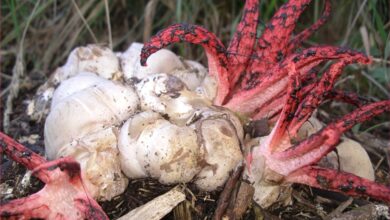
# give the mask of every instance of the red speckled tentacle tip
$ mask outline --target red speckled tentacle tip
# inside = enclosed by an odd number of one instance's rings
[[[235,32],[233,37],[230,42],[228,49],[227,55],[231,71],[230,74],[230,82],[231,90],[235,88],[241,74],[245,74],[245,72],[252,57],[253,52],[256,41],[259,12],[259,5],[258,0],[247,0],[245,4],[242,17]]]
[[[145,43],[141,53],[141,64],[146,65],[147,58],[152,54],[161,49],[171,44],[181,42],[186,42],[203,46],[206,52],[207,58],[208,58],[209,74],[216,76],[218,83],[218,87],[217,96],[214,101],[215,104],[220,105],[223,103],[230,90],[228,70],[228,60],[226,56],[226,49],[222,43],[214,34],[199,26],[188,24],[175,24],[161,31],[151,38],[149,42]]]
[[[0,152],[5,153],[8,157],[32,170],[34,175],[45,183],[45,187],[38,192],[26,197],[13,200],[2,203],[0,207],[0,217],[12,219],[30,219],[34,218],[45,219],[100,219],[98,220],[109,219],[99,205],[89,194],[83,184],[81,174],[80,165],[71,158],[63,158],[53,161],[47,162],[44,158],[28,149],[0,131]]]
[[[303,31],[296,35],[290,40],[286,54],[288,54],[292,52],[302,44],[304,40],[308,39],[311,35],[317,31],[320,27],[324,25],[330,16],[331,12],[331,4],[330,0],[325,0],[325,4],[323,13],[321,17],[311,26],[307,28]]]
[[[258,59],[254,59],[252,65],[257,67],[260,72],[265,72],[271,66],[283,60],[287,53],[288,47],[293,30],[294,30],[299,17],[306,8],[311,1],[312,0],[290,0],[279,8],[279,9],[272,18],[266,25],[262,35],[261,36],[258,41],[256,51]]]

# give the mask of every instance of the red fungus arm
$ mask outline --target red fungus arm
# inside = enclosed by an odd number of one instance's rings
[[[359,107],[369,104],[371,101],[367,98],[359,95],[355,93],[349,91],[335,90],[330,90],[325,96],[326,99],[329,99],[346,103]],[[276,122],[277,119],[275,119],[276,115],[281,113],[280,112],[282,111],[282,107],[283,107],[281,103],[285,103],[285,98],[284,93],[282,93],[276,97],[272,100],[267,103],[254,114],[253,119],[259,119],[266,118],[269,120]],[[309,87],[306,89],[310,89]]]
[[[244,76],[241,84],[241,88],[248,89],[255,87],[253,82],[260,82],[267,80],[268,76],[261,76],[269,74],[269,70],[290,55],[294,48],[300,45],[302,41],[307,38],[322,25],[325,23],[331,9],[330,1],[326,0],[323,15],[317,22],[296,36],[291,40],[291,36],[300,15],[311,1],[309,0],[302,0],[298,1],[290,0],[279,9],[268,24],[266,26],[264,31],[257,44],[256,54],[254,55],[249,67]]]
[[[269,67],[283,60],[286,55],[291,34],[295,28],[298,19],[301,14],[312,0],[302,0],[298,1],[294,0],[290,0],[279,8],[279,9],[268,23],[267,23],[264,31],[258,42],[256,51],[258,59],[253,61],[253,65],[258,66],[258,65],[262,66],[261,72],[265,72]]]
[[[321,17],[311,26],[298,34],[291,39],[288,47],[287,54],[291,53],[294,49],[300,46],[301,46],[302,42],[308,38],[323,25],[325,24],[329,17],[331,12],[331,4],[330,0],[325,0],[325,4],[323,13]]]
[[[11,159],[20,163],[28,169],[32,170],[41,165],[47,162],[45,159],[39,155],[15,141],[10,137],[0,132],[0,153],[4,153],[8,155]],[[49,179],[50,174],[45,170],[39,170],[34,173],[35,176],[45,183],[49,182],[50,178]]]
[[[312,161],[308,161],[308,163],[313,163],[318,162],[319,158],[325,155],[336,147],[336,145],[339,141],[340,136],[345,132],[350,129],[357,124],[367,121],[376,116],[384,112],[390,112],[390,100],[373,103],[362,107],[357,109],[325,127],[320,131],[312,135],[308,138],[296,145],[291,147],[283,152],[278,152],[273,154],[272,156],[280,160],[297,157],[317,148],[324,145],[326,146],[320,151],[316,157],[313,157]]]
[[[82,180],[80,167],[79,163],[70,158],[62,158],[54,161],[48,162],[42,157],[35,153],[29,150],[0,131],[0,140],[1,152],[5,152],[10,158],[24,165],[29,169],[33,169],[33,174],[45,182],[46,186],[38,192],[27,197],[9,201],[1,204],[0,209],[0,217],[15,218],[22,218],[29,219],[33,218],[56,219],[109,219],[96,201],[90,196],[83,184]]]
[[[272,145],[272,140],[275,136],[276,128],[281,121],[280,118],[271,133],[267,140],[263,141],[258,149],[254,154],[264,155],[266,159],[266,165],[272,170],[282,175],[286,176],[306,166],[314,164],[318,162],[322,158],[336,147],[340,140],[341,135],[347,130],[351,128],[356,124],[366,121],[377,115],[390,110],[390,101],[380,101],[382,102],[373,103],[358,109],[331,124],[297,144],[292,146],[290,138],[294,138],[294,136],[290,137],[288,134],[288,129],[281,138]]]
[[[218,87],[217,96],[214,101],[214,104],[221,105],[229,92],[228,65],[228,61],[226,55],[226,49],[220,40],[212,33],[202,27],[188,24],[175,24],[161,31],[151,38],[149,42],[145,43],[141,53],[141,64],[146,65],[147,58],[152,54],[161,49],[170,45],[171,44],[179,42],[186,42],[200,45],[205,49],[208,60],[209,74],[216,76],[218,81]]]
[[[290,134],[295,135],[304,122],[310,117],[314,109],[318,107],[325,99],[327,95],[331,92],[337,79],[343,72],[344,67],[349,64],[353,62],[357,62],[364,63],[367,61],[367,57],[361,53],[360,56],[345,56],[342,60],[335,63],[331,65],[329,69],[324,73],[320,80],[316,83],[314,87],[308,94],[308,95],[301,100],[299,106],[290,123]]]
[[[246,0],[242,17],[240,22],[236,30],[228,48],[228,52],[227,57],[232,70],[230,79],[231,87],[233,88],[240,76],[245,70],[251,57],[254,50],[254,46],[256,42],[256,36],[258,20],[259,12],[258,6],[259,8],[258,0]]]
[[[352,174],[335,170],[313,166],[308,166],[300,169],[292,173],[284,179],[288,182],[295,183],[299,183],[307,185],[318,188],[345,193],[352,196],[368,196],[375,199],[384,201],[390,204],[390,188],[388,187],[363,178],[356,176]]]
[[[361,53],[349,49],[330,46],[320,46],[316,47],[312,47],[299,52],[294,53],[290,55],[284,60],[269,70],[263,75],[259,74],[250,76],[253,77],[247,81],[243,81],[241,90],[236,92],[228,102],[224,106],[234,111],[247,114],[253,113],[256,109],[260,109],[264,107],[264,104],[275,98],[280,92],[285,91],[288,83],[287,77],[289,70],[288,68],[290,63],[294,63],[296,69],[301,77],[308,74],[310,70],[322,62],[328,60],[348,58],[352,60],[357,59],[362,63],[369,63],[371,60]],[[254,68],[253,71],[258,72]],[[363,57],[365,58],[360,61]]]
[[[281,61],[305,40],[323,25],[327,20],[330,14],[331,8],[330,0],[325,0],[324,12],[320,19],[311,26],[300,33],[291,39],[292,33],[296,26],[299,17],[311,1],[312,0],[302,0],[298,1],[294,0],[290,0],[279,9],[273,17],[267,24],[263,33],[258,42],[256,51],[258,59],[253,60],[252,66],[262,66],[261,72],[265,72],[269,67]]]
[[[337,90],[334,89],[325,94],[325,98],[343,102],[360,107],[369,103],[370,103],[370,100],[368,98],[364,97],[352,92],[347,91]]]

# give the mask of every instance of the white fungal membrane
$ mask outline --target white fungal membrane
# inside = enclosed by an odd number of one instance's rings
[[[50,86],[46,85],[41,91],[50,91],[53,96],[48,98],[51,103],[50,111],[45,123],[45,138],[46,154],[50,160],[70,155],[80,163],[87,188],[96,199],[108,200],[123,192],[127,185],[128,181],[124,174],[130,178],[152,177],[157,179],[162,183],[169,184],[194,181],[199,188],[206,190],[214,190],[223,185],[230,173],[243,158],[240,147],[243,134],[240,120],[228,110],[212,106],[212,101],[216,88],[215,80],[207,76],[207,69],[195,61],[183,61],[169,50],[162,50],[148,58],[148,67],[142,67],[139,62],[141,44],[135,43],[124,53],[114,53],[107,48],[91,45],[74,49],[70,55],[66,63],[55,72]],[[53,93],[54,86],[59,85]]]
[[[89,87],[95,86],[96,85],[102,82],[102,78],[98,76],[95,74],[88,72],[81,72],[76,76],[78,77],[72,77],[67,80],[63,81],[60,86],[56,89],[53,95],[51,103],[51,109],[55,106],[65,98],[73,94]]]
[[[175,54],[169,50],[165,49],[160,50],[150,56],[147,61],[147,66],[141,66],[140,59],[141,50],[144,44],[137,43],[133,43],[125,52],[119,55],[125,80],[137,79],[141,80],[157,73],[163,73],[175,76],[183,82],[190,91],[195,91],[203,97],[211,100],[216,96],[217,86],[217,82],[215,78],[208,75],[207,70],[203,65],[198,62],[190,60],[182,60]]]
[[[133,178],[140,178],[147,177],[148,175],[144,167],[143,168],[138,160],[137,150],[138,151],[138,143],[137,141],[140,135],[146,127],[151,126],[155,123],[154,122],[162,118],[158,113],[150,111],[146,111],[137,114],[132,117],[124,123],[121,129],[118,142],[118,146],[121,153],[120,156],[123,171],[128,177]]]
[[[66,97],[61,97],[60,101],[56,101],[57,97],[53,96],[53,102],[57,105],[53,105],[45,123],[45,142],[46,146],[50,146],[46,151],[49,158],[51,159],[55,158],[61,147],[74,140],[82,137],[86,135],[114,125],[118,125],[132,115],[138,107],[139,100],[137,95],[132,88],[124,85],[107,80],[101,78],[100,82],[82,90],[74,93]],[[60,86],[59,90],[67,90],[61,86],[72,86],[72,84],[65,84]],[[69,80],[78,80],[76,76]]]
[[[202,114],[203,111],[214,111],[206,108],[195,113],[196,120],[191,122],[190,126],[184,126],[177,125],[161,117],[161,115],[151,111],[145,111],[134,116],[127,121],[123,126],[120,132],[119,141],[119,148],[121,155],[121,161],[122,169],[129,178],[139,178],[148,176],[159,179],[160,183],[173,183],[188,182],[195,178],[195,184],[200,188],[204,190],[211,191],[223,185],[230,173],[242,159],[242,154],[240,148],[240,144],[242,131],[237,131],[232,120],[239,120],[232,115],[227,115],[227,111],[222,113],[217,111],[212,114]]]
[[[135,112],[139,104],[138,96],[133,89],[118,82],[114,82],[97,76],[93,74],[83,73],[64,81],[54,93],[51,109],[45,123],[45,147],[46,153],[49,159],[53,159],[65,156],[73,156],[81,165],[83,172],[83,176],[87,182],[88,188],[94,197],[104,200],[108,200],[117,195],[123,192],[127,185],[127,180],[122,174],[118,160],[119,155],[117,147],[116,126],[118,126]]]
[[[223,186],[223,185],[229,176],[229,174],[243,158],[240,148],[240,138],[238,138],[236,130],[232,122],[227,119],[218,117],[216,118],[207,118],[200,121],[197,127],[201,142],[201,146],[204,151],[203,163],[204,163],[202,170],[197,175],[195,183],[201,189],[209,191],[214,189],[218,186]]]
[[[57,69],[58,73],[56,74],[60,82],[82,72],[90,72],[107,79],[113,79],[120,76],[121,74],[119,61],[115,53],[108,48],[96,45],[86,45],[88,46],[75,48],[70,54],[65,65]]]
[[[177,69],[184,69],[184,65],[180,58],[170,51],[166,49],[162,49],[153,54],[148,58],[147,62],[147,66],[141,66],[140,59],[141,50],[144,44],[136,43],[132,43],[130,47],[120,56],[121,60],[122,69],[126,80],[133,78],[142,79],[153,74],[158,73],[170,73]]]
[[[181,182],[188,182],[192,180],[195,175],[199,172],[200,168],[198,162],[201,158],[200,149],[197,144],[197,137],[195,131],[188,127],[182,127],[175,125],[168,121],[162,118],[157,118],[150,112],[143,112],[128,120],[122,128],[119,143],[119,147],[121,154],[122,164],[122,168],[128,177],[133,178],[145,176],[149,176],[157,179],[162,183],[169,184]],[[135,137],[130,137],[134,127],[143,129],[135,132],[141,132]],[[155,120],[146,120],[150,122],[145,125],[140,118],[144,118],[148,116]],[[125,134],[131,134],[128,136]]]
[[[189,90],[193,91],[202,84],[203,81],[207,75],[207,70],[204,66],[199,63],[195,61],[187,60],[186,59],[183,63],[184,67],[180,69],[177,69],[169,73],[172,75],[176,76],[184,82]]]
[[[115,80],[121,77],[122,73],[120,70],[120,65],[119,60],[117,57],[109,48],[96,45],[89,45],[75,48],[70,54],[65,64],[55,70],[46,83],[39,87],[36,95],[33,100],[29,102],[28,109],[28,114],[31,118],[31,119],[39,121],[47,116],[52,98],[54,89],[61,83],[66,80],[83,72],[88,72],[107,79]],[[87,81],[83,81],[84,85]],[[78,85],[74,85],[74,87],[78,87]]]
[[[131,178],[145,177],[150,176],[158,179],[163,183],[173,183],[188,182],[195,179],[195,184],[201,189],[211,191],[223,185],[230,173],[242,159],[240,145],[243,134],[241,123],[231,112],[222,108],[212,107],[210,101],[189,90],[183,82],[175,76],[166,74],[154,74],[141,80],[136,86],[141,102],[142,112],[130,118],[122,127],[119,138],[119,147],[121,154],[121,160],[122,168],[126,175]]]
[[[188,90],[183,82],[175,76],[164,74],[154,74],[144,79],[135,86],[140,97],[142,110],[152,110],[168,116],[170,121],[174,121],[176,123],[182,123],[188,119],[198,107],[206,106],[210,106],[211,102],[195,93]]]

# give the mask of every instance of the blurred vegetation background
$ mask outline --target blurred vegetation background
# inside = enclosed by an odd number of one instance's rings
[[[219,0],[148,0],[69,0],[65,1],[53,0],[1,0],[1,49],[0,53],[1,77],[1,96],[3,104],[6,96],[12,91],[11,83],[13,75],[18,74],[19,93],[27,93],[32,95],[37,87],[59,66],[63,64],[71,50],[75,47],[93,43],[110,46],[116,51],[124,51],[134,41],[143,42],[159,30],[173,23],[182,22],[202,25],[220,37],[226,45],[229,41],[241,16],[244,1],[236,0],[223,1]],[[344,89],[354,91],[375,100],[389,99],[390,73],[389,69],[390,45],[390,0],[346,0],[340,1],[332,0],[332,16],[327,23],[305,43],[305,46],[323,44],[344,46],[363,51],[375,58],[375,62],[368,67],[349,66],[348,70],[349,74],[345,74],[337,85]],[[313,23],[321,16],[324,0],[313,0],[309,7],[301,17],[295,33]],[[261,0],[261,8],[259,34],[265,24],[286,0]],[[200,47],[184,44],[178,44],[171,49],[187,59],[193,59],[200,60],[206,65],[204,54]],[[380,126],[390,127],[389,122],[381,120]]]

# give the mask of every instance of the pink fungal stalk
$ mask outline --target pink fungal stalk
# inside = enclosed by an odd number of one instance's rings
[[[363,54],[349,49],[331,46],[315,46],[296,52],[297,47],[323,24],[330,15],[330,1],[326,0],[322,17],[313,25],[295,36],[292,33],[299,17],[311,0],[290,0],[280,8],[266,26],[260,38],[256,38],[258,19],[258,0],[247,0],[245,4],[242,18],[227,50],[222,43],[214,34],[199,26],[186,24],[175,24],[159,32],[144,45],[141,56],[141,64],[146,65],[147,58],[156,51],[173,43],[182,42],[187,42],[203,46],[207,55],[210,75],[216,76],[218,83],[218,89],[214,104],[226,107],[238,113],[247,115],[254,119],[264,118],[268,117],[277,120],[276,124],[271,133],[256,151],[248,156],[247,166],[251,167],[251,160],[263,156],[266,160],[264,169],[272,172],[286,182],[294,182],[353,195],[367,195],[373,198],[390,202],[390,188],[351,174],[319,167],[313,165],[336,147],[342,134],[356,124],[366,121],[379,114],[390,109],[390,101],[385,101],[364,105],[365,101],[355,94],[332,89],[335,81],[339,77],[344,67],[351,63],[369,64],[371,60]],[[341,100],[359,106],[355,111],[330,124],[320,131],[303,140],[296,144],[297,134],[302,125],[310,117],[312,113],[325,99],[332,99]],[[314,67],[330,59],[335,61],[321,78],[317,79]]]
[[[100,206],[89,194],[83,184],[80,167],[79,163],[68,157],[49,162],[39,155],[35,153],[18,143],[8,136],[0,132],[0,153],[5,153],[12,159],[20,163],[33,172],[35,176],[45,183],[44,188],[38,192],[27,197],[12,200],[1,204],[0,209],[0,219],[7,218],[30,219],[34,218],[47,219],[109,219]]]

